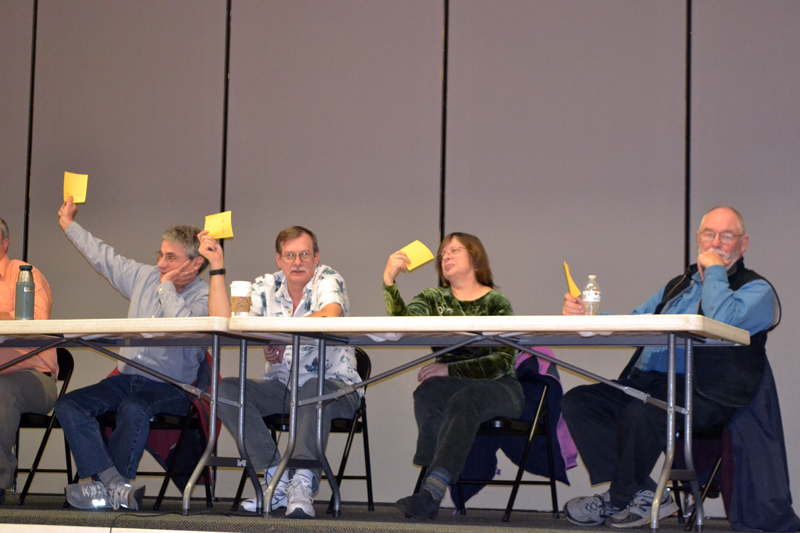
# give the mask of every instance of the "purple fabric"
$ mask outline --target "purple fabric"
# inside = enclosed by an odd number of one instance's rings
[[[557,427],[557,436],[559,443],[562,456],[567,470],[577,466],[577,459],[578,453],[577,448],[570,434],[563,416],[559,416]],[[560,378],[557,373],[551,372],[552,363],[542,359],[538,359],[539,371],[540,375],[550,375],[560,382]],[[555,358],[555,355],[551,348],[543,346],[531,347],[534,350]],[[522,351],[518,356],[515,368],[518,368],[522,362],[533,356]]]

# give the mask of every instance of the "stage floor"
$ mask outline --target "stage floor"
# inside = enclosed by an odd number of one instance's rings
[[[453,515],[453,509],[443,508],[435,521],[422,521],[408,519],[390,504],[377,504],[374,512],[369,512],[364,504],[344,504],[340,518],[326,514],[326,503],[315,504],[317,520],[291,520],[280,517],[265,519],[246,513],[230,513],[231,500],[216,501],[212,509],[207,509],[203,501],[194,500],[189,516],[182,516],[180,500],[169,500],[164,503],[160,512],[149,510],[134,512],[96,511],[81,511],[63,508],[64,497],[29,495],[24,506],[17,506],[17,496],[8,492],[5,504],[0,507],[0,532],[36,531],[38,526],[62,526],[48,529],[52,533],[74,532],[78,528],[97,528],[93,531],[150,530],[165,530],[219,532],[285,532],[322,531],[373,532],[428,531],[465,533],[474,531],[487,532],[523,528],[536,531],[570,531],[586,533],[595,530],[609,530],[605,528],[577,528],[564,518],[554,519],[551,513],[517,511],[512,513],[510,522],[502,523],[502,510],[468,510],[467,516]],[[704,532],[732,531],[727,520],[711,519],[705,521]],[[675,516],[661,522],[661,531],[683,531]],[[145,509],[151,509],[155,500],[145,497]]]

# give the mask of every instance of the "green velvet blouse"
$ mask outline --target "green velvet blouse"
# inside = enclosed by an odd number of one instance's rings
[[[513,310],[509,301],[501,292],[493,289],[483,296],[473,301],[460,301],[454,296],[450,287],[440,287],[427,289],[413,298],[407,306],[399,293],[397,285],[387,286],[383,285],[387,314],[391,316],[483,316],[514,315]],[[477,379],[497,379],[505,377],[515,376],[515,364],[517,351],[509,347],[464,347],[435,358],[436,362],[447,364],[449,377]],[[439,348],[431,347],[434,351]]]

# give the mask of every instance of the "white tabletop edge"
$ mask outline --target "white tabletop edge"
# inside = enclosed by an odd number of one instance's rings
[[[562,334],[576,334],[580,332],[599,332],[617,334],[678,333],[691,334],[701,338],[721,340],[743,345],[749,344],[749,334],[746,330],[726,325],[703,316],[670,314],[666,315],[612,315],[568,317],[557,315],[465,317],[437,317],[433,320],[429,317],[355,317],[333,318],[282,317],[277,318],[261,317],[231,317],[229,326],[232,331],[251,332],[320,333],[347,335],[389,333],[416,334],[454,334],[471,331],[490,334],[509,333],[519,333],[527,335]]]
[[[226,333],[232,333],[228,326],[229,319],[218,317],[182,317],[178,318],[88,319],[62,319],[22,321],[24,320],[0,321],[0,336],[7,337],[13,337],[17,335],[58,335],[73,336],[128,334]]]
[[[489,334],[516,333],[533,336],[551,334],[576,335],[581,332],[610,332],[614,335],[633,334],[683,333],[745,345],[749,344],[749,332],[698,315],[612,315],[567,317],[558,315],[463,317],[389,317],[383,316],[332,318],[285,317],[281,318],[255,317],[236,317],[230,318],[210,317],[116,319],[60,319],[41,321],[0,321],[0,337],[39,335],[64,335],[75,336],[129,334],[161,334],[224,333],[234,335],[242,333],[321,333],[344,336],[362,334],[399,333],[406,335],[462,334],[466,332],[476,332]]]

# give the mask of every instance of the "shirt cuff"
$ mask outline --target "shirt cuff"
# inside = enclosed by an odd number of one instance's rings
[[[158,294],[161,295],[167,292],[177,292],[175,286],[173,282],[169,280],[160,283],[158,290]]]

